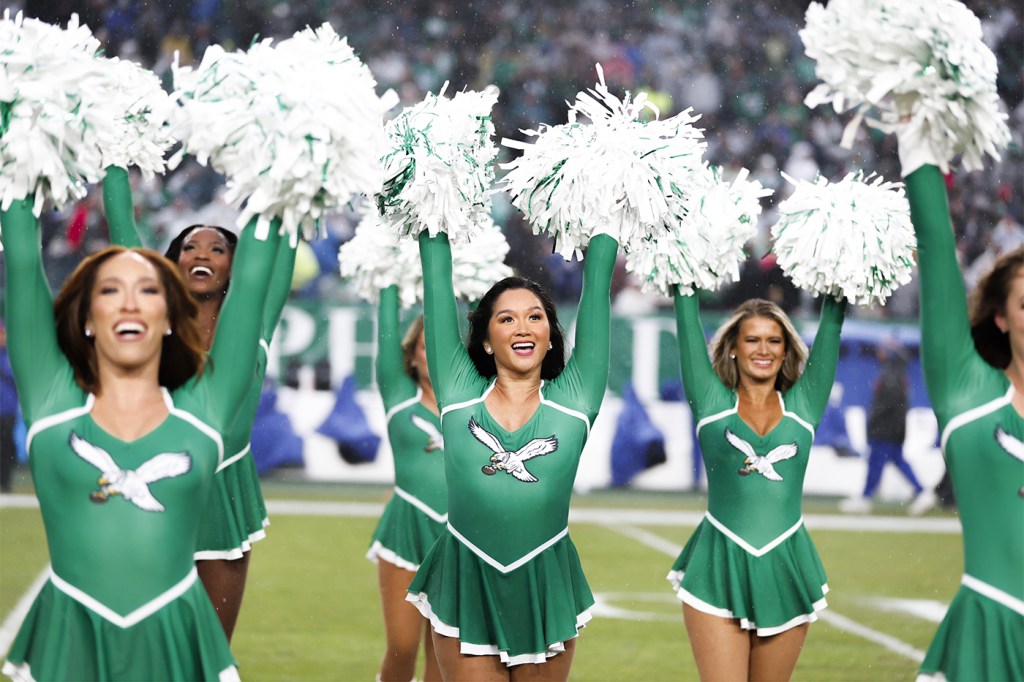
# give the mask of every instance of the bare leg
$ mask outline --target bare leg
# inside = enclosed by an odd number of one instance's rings
[[[241,558],[233,560],[201,560],[196,562],[197,572],[211,600],[229,642],[232,637],[240,611],[246,582],[251,552],[244,552]]]
[[[748,680],[749,662],[751,650],[751,635],[740,627],[737,620],[706,614],[683,603],[684,620],[701,681],[706,682]]]
[[[429,623],[425,621],[424,634],[425,670],[423,678],[424,682],[442,682],[442,677],[436,654],[435,655],[432,633],[432,629]]]
[[[416,574],[383,560],[378,560],[378,574],[387,643],[387,648],[380,669],[380,681],[385,682],[410,682],[415,676],[416,660],[424,619],[416,607],[406,601],[407,588]]]
[[[509,682],[511,678],[509,669],[497,655],[466,655],[461,653],[459,639],[441,635],[433,630],[432,635],[435,652],[442,676],[445,682]]]
[[[574,655],[576,640],[572,639],[564,642],[565,651],[550,658],[543,664],[524,664],[511,667],[511,682],[564,682],[568,679]]]
[[[773,636],[763,637],[752,635],[751,640],[750,665],[750,680],[790,680],[809,629],[809,624],[806,623]]]

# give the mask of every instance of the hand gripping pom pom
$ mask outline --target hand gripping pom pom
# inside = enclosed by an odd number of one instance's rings
[[[509,171],[502,181],[512,197],[512,203],[526,215],[535,233],[546,232],[555,238],[555,250],[567,259],[587,245],[594,234],[605,232],[616,238],[627,253],[640,248],[645,240],[666,230],[672,219],[672,204],[685,185],[685,178],[700,166],[705,145],[700,131],[691,124],[698,119],[687,110],[665,120],[657,120],[658,110],[643,93],[620,100],[606,86],[601,65],[597,66],[599,81],[595,88],[578,94],[576,102],[569,107],[568,123],[555,126],[542,125],[536,130],[521,131],[536,141],[532,144],[506,139],[501,144],[523,152],[517,160],[501,166]],[[638,119],[646,110],[656,117],[646,122]]]
[[[817,61],[816,72],[823,82],[805,100],[809,107],[831,102],[838,113],[856,108],[858,112],[845,131],[842,145],[850,147],[858,124],[872,107],[881,112],[881,120],[868,120],[869,124],[887,132],[898,131],[917,144],[930,146],[943,171],[948,171],[948,161],[960,152],[965,169],[980,170],[985,153],[999,160],[999,152],[1009,144],[1010,135],[996,90],[996,57],[982,41],[980,21],[958,0],[931,0],[927,2],[908,2],[901,0],[830,0],[827,8],[813,2],[806,11],[806,27],[800,31],[807,55]]]
[[[655,290],[666,296],[671,296],[677,291],[684,295],[692,294],[695,289],[713,290],[738,278],[740,264],[744,259],[744,245],[757,234],[757,221],[762,209],[760,199],[772,194],[772,190],[763,188],[759,182],[748,180],[745,168],[731,181],[722,179],[722,168],[702,166],[685,185],[685,195],[673,201],[674,224],[667,233],[647,241],[642,248],[629,254],[626,263],[627,270],[638,275],[644,292]]]
[[[274,46],[268,38],[244,52],[227,53],[217,45],[209,46],[198,68],[174,66],[175,100],[181,105],[173,118],[172,133],[183,141],[183,150],[227,176],[226,200],[242,209],[236,225],[241,228],[258,215],[257,237],[267,235],[273,218],[280,219],[282,233],[314,236],[317,223],[326,213],[349,202],[355,194],[379,192],[383,180],[379,160],[384,148],[383,118],[388,102],[375,94],[375,82],[367,67],[358,59],[344,38],[339,38],[328,23],[317,29],[308,28]]]
[[[376,304],[381,290],[393,285],[398,287],[400,304],[407,309],[423,299],[423,276],[418,244],[415,240],[401,239],[397,231],[385,224],[372,208],[366,213],[356,229],[355,236],[339,248],[339,256],[341,276],[352,281],[359,297]],[[497,281],[511,275],[512,269],[503,263],[509,247],[500,229],[492,220],[488,226],[479,228],[472,242],[452,244],[453,282],[456,296],[472,301],[477,300]]]
[[[498,90],[492,86],[481,92],[468,91],[460,92],[450,99],[443,97],[447,82],[438,95],[428,94],[422,102],[406,109],[386,126],[389,149],[383,159],[385,179],[383,190],[377,195],[378,208],[385,220],[404,236],[416,236],[425,229],[431,237],[444,231],[453,245],[470,240],[478,232],[492,222],[490,211],[494,176],[493,161],[498,151],[491,138],[495,134],[490,112],[498,98]]]
[[[772,229],[778,263],[795,284],[816,296],[823,294],[845,299],[855,304],[883,303],[896,288],[910,280],[916,243],[902,184],[885,182],[878,175],[863,179],[859,172],[831,184],[820,176],[814,184],[783,176],[797,186],[791,196],[779,205],[779,219]]]
[[[85,196],[87,185],[103,178],[101,140],[114,132],[111,108],[98,106],[107,84],[105,60],[97,57],[100,44],[87,27],[79,24],[77,15],[72,15],[66,30],[19,14],[12,20],[8,9],[0,22],[0,208],[7,211],[13,201],[35,196],[33,212],[38,217],[47,198],[58,208]]]

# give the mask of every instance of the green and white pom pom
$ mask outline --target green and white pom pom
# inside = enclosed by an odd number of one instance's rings
[[[169,131],[168,119],[173,105],[160,80],[153,72],[130,61],[114,59],[105,60],[108,73],[108,85],[105,92],[95,91],[104,99],[94,105],[109,107],[114,128],[112,136],[103,135],[100,141],[103,157],[103,166],[138,167],[144,177],[150,178],[165,171],[164,155],[175,142]]]
[[[838,112],[856,108],[857,114],[844,133],[843,144],[849,148],[860,120],[874,107],[881,115],[881,120],[868,123],[890,133],[899,124],[906,134],[929,145],[946,172],[949,160],[960,152],[965,169],[980,170],[985,153],[999,160],[1001,150],[1007,146],[1011,138],[996,90],[997,63],[993,52],[983,43],[980,21],[958,0],[930,0],[926,2],[899,0],[830,0],[827,8],[813,2],[806,11],[806,27],[800,31],[807,55],[817,61],[816,73],[823,81],[804,101],[811,107],[830,102]],[[899,122],[907,115],[910,121]]]
[[[555,250],[567,259],[587,245],[594,233],[608,233],[617,239],[627,253],[640,248],[645,240],[667,229],[671,221],[673,196],[680,195],[685,178],[700,166],[705,144],[689,109],[663,121],[658,119],[659,112],[642,91],[633,99],[628,94],[621,100],[607,88],[600,64],[596,88],[578,94],[576,102],[570,106],[567,124],[552,126],[541,124],[537,130],[522,131],[537,140],[530,144],[504,138],[501,144],[522,151],[520,158],[502,166],[509,171],[502,181],[514,204],[526,215],[535,233],[546,232],[555,238]],[[646,122],[639,118],[648,111],[656,118]]]
[[[65,29],[17,14],[13,20],[6,10],[0,23],[0,208],[7,210],[13,201],[35,195],[34,212],[38,217],[47,198],[58,208],[86,195],[87,184],[97,182],[104,176],[100,140],[114,130],[109,110],[91,105],[102,98],[94,95],[104,90],[104,65],[96,55],[101,45],[87,27],[79,24],[74,14]]]
[[[686,194],[674,204],[677,219],[667,233],[646,242],[642,248],[627,255],[626,268],[638,276],[644,292],[655,290],[666,296],[671,296],[677,291],[684,295],[692,294],[695,289],[714,290],[738,278],[740,264],[745,258],[744,245],[757,234],[757,222],[762,210],[760,199],[773,193],[755,180],[749,180],[747,169],[742,169],[732,181],[723,180],[721,167],[702,166],[686,185]]]
[[[498,90],[492,85],[481,92],[469,91],[460,92],[450,99],[444,96],[447,82],[438,95],[428,94],[422,102],[406,109],[386,126],[389,149],[382,159],[386,179],[382,190],[377,196],[378,209],[386,221],[404,235],[416,236],[425,229],[431,237],[443,231],[453,244],[467,241],[491,222],[490,211],[494,177],[493,162],[498,150],[492,139],[494,132],[491,111],[498,98]]]
[[[863,177],[862,172],[848,174],[842,181],[831,183],[821,176],[813,183],[785,178],[796,185],[793,194],[778,206],[779,219],[772,229],[777,262],[797,286],[815,295],[829,295],[862,305],[874,303],[883,304],[896,288],[910,280],[916,242],[902,183],[885,182],[880,176]]]
[[[423,299],[423,275],[417,240],[402,239],[394,228],[386,224],[372,208],[363,217],[356,229],[354,237],[339,248],[340,276],[352,281],[359,296],[368,302],[377,303],[381,289],[394,285],[398,287],[400,304],[407,309]],[[497,281],[511,275],[512,271],[503,261],[510,248],[499,227],[491,220],[488,225],[478,228],[472,242],[452,244],[453,284],[456,296],[471,301],[478,300]]]
[[[272,218],[280,218],[282,233],[314,235],[319,220],[328,212],[349,202],[356,194],[379,192],[383,178],[379,160],[385,148],[383,117],[390,104],[375,93],[375,80],[344,39],[339,37],[328,23],[317,29],[308,28],[275,45],[268,39],[252,46],[247,52],[226,52],[217,45],[209,46],[198,68],[174,67],[175,97],[180,107],[173,118],[172,133],[184,143],[182,150],[227,176],[227,201],[242,209],[236,225],[243,228],[253,216],[258,216],[257,236],[267,235]],[[172,167],[181,158],[171,158]]]

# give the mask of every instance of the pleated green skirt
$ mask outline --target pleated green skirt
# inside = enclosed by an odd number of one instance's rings
[[[416,571],[437,539],[442,533],[445,527],[443,523],[436,521],[397,494],[393,494],[387,503],[373,535],[370,548],[366,556],[372,561],[384,560],[406,570]]]
[[[197,538],[196,560],[233,560],[241,558],[244,553],[250,551],[252,544],[265,537],[265,528],[269,522],[257,470],[251,452],[247,453],[217,472],[214,477],[207,509],[202,518]]]

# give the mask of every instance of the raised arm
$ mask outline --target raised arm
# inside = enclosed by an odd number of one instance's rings
[[[452,260],[450,244],[445,233],[431,238],[424,232],[419,235],[420,254],[424,280],[424,326],[428,365],[431,381],[439,402],[442,406],[449,403],[454,387],[459,385],[462,375],[479,376],[460,338],[457,307],[452,280]]]
[[[378,306],[378,345],[375,363],[378,387],[386,409],[390,408],[406,396],[402,388],[407,387],[410,381],[404,370],[401,343],[401,332],[399,326],[399,295],[397,286],[389,286],[380,292],[380,298]]]
[[[58,344],[54,319],[52,298],[44,273],[41,257],[41,240],[39,223],[32,212],[33,200],[31,196],[24,200],[14,201],[7,211],[0,212],[0,232],[2,236],[6,276],[5,293],[9,356],[25,419],[30,423],[38,417],[43,403],[52,385],[52,378],[58,369],[68,364]]]
[[[210,355],[212,367],[202,376],[211,400],[211,405],[222,425],[230,424],[242,403],[244,395],[251,385],[257,365],[259,341],[263,332],[263,315],[271,279],[271,270],[277,257],[279,242],[278,225],[275,221],[266,240],[256,239],[253,235],[256,223],[255,217],[242,233],[233,260],[232,275],[228,293],[222,308]]]
[[[944,180],[937,166],[928,164],[917,168],[905,178],[912,220],[917,238],[920,283],[921,357],[924,376],[930,399],[938,411],[943,411],[947,397],[953,396],[977,363],[983,363],[974,347],[970,330],[963,279],[955,256],[955,239],[951,224]]]
[[[823,301],[819,325],[804,370],[793,391],[798,391],[807,406],[808,414],[816,425],[819,422],[828,404],[835,378],[840,346],[840,335],[848,302],[828,296]]]
[[[583,288],[578,308],[574,348],[563,374],[578,377],[579,384],[576,389],[579,401],[591,412],[596,413],[600,406],[607,388],[610,358],[610,286],[617,254],[618,242],[607,234],[597,234],[590,241],[584,262]]]
[[[105,170],[105,175],[103,181],[103,197],[111,243],[128,247],[139,247],[143,246],[134,217],[134,210],[127,170],[117,166],[108,166]]]
[[[681,379],[688,403],[695,415],[703,415],[703,406],[708,405],[714,393],[722,390],[723,386],[714,370],[709,357],[707,342],[700,319],[697,294],[683,295],[677,293],[674,297],[674,303],[680,359]]]
[[[291,289],[297,249],[290,244],[288,239],[282,238],[279,243],[263,313],[263,325],[261,337],[266,344],[270,343],[289,297]]]

